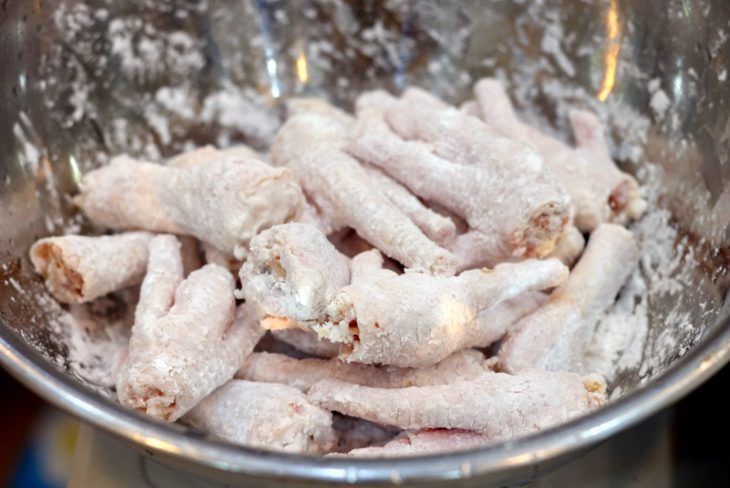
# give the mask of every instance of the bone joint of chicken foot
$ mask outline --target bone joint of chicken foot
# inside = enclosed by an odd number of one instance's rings
[[[551,288],[561,283],[567,277],[568,269],[556,259],[500,264],[492,270],[469,270],[455,277],[443,277],[412,273],[356,282],[341,289],[327,307],[328,322],[311,326],[321,336],[333,342],[341,342],[350,347],[339,356],[346,361],[383,364],[405,367],[419,367],[431,365],[443,359],[453,352],[499,338],[506,328],[503,320],[513,321],[521,316],[521,307],[505,309],[506,302],[527,292]]]
[[[310,403],[304,394],[296,389],[285,385],[269,383],[258,383],[240,380],[231,380],[203,400],[183,418],[183,422],[210,434],[236,444],[304,454],[322,454],[331,450],[336,440],[330,413]]]
[[[516,375],[488,372],[473,380],[441,385],[401,388],[374,388],[332,380],[322,380],[313,386],[307,394],[310,400],[324,408],[362,419],[410,430],[438,428],[468,430],[484,435],[491,441],[517,438],[565,422],[604,404],[606,400],[605,381],[594,375],[583,378],[575,373],[528,371]]]
[[[42,238],[31,247],[30,258],[36,272],[43,276],[48,289],[57,300],[63,303],[84,303],[117,290],[141,283],[144,276],[147,263],[149,243],[153,236],[146,232],[130,232],[116,235],[92,237],[72,235]]]
[[[303,208],[304,199],[300,189],[287,169],[274,168],[258,160],[214,160],[208,163],[179,168],[137,161],[125,156],[113,158],[110,164],[89,173],[83,179],[81,193],[75,201],[93,223],[115,229],[139,228],[153,231],[192,235],[239,259],[244,257],[250,240],[259,230],[294,219]]]
[[[336,359],[320,359],[312,358],[296,359],[282,354],[256,353],[249,356],[235,377],[253,381],[286,384],[306,392],[318,381],[324,379],[333,379],[368,386],[386,388],[397,388],[438,384],[444,384],[473,379],[487,371],[484,355],[477,350],[465,350],[453,354],[436,365],[423,368],[411,368],[383,367],[353,363],[344,363]]]
[[[117,377],[117,388],[120,404],[165,421],[174,421],[192,408],[207,395],[233,376],[262,334],[257,321],[247,322],[247,317],[236,313],[233,294],[234,286],[233,278],[228,271],[216,265],[207,265],[191,274],[184,281],[178,241],[172,236],[164,235],[153,238],[150,244],[147,272],[143,281],[129,345],[129,353]]]
[[[351,133],[347,149],[356,156],[380,168],[420,197],[438,204],[466,220],[470,228],[468,233],[458,236],[450,247],[459,259],[459,270],[484,264],[492,265],[513,257],[543,257],[549,253],[570,217],[569,199],[551,173],[545,169],[539,156],[528,147],[499,135],[480,121],[419,91],[408,90],[400,100],[389,103],[384,95],[372,96],[358,104],[358,119]]]
[[[499,351],[500,364],[504,370],[512,372],[533,368],[551,371],[576,371],[580,369],[582,357],[598,321],[607,308],[611,305],[626,279],[636,266],[639,258],[639,250],[631,232],[621,226],[613,224],[601,224],[592,232],[585,250],[566,282],[552,293],[547,303],[515,324],[514,329]]]
[[[307,196],[318,210],[320,217],[331,224],[332,230],[349,224],[361,236],[383,252],[413,270],[439,274],[453,274],[455,259],[451,254],[426,237],[420,229],[389,200],[358,161],[342,150],[346,137],[347,129],[333,119],[318,113],[302,113],[288,120],[277,135],[272,146],[271,158],[275,165],[287,165],[297,176]]]
[[[569,193],[575,210],[574,221],[581,231],[591,231],[602,222],[614,222],[621,223],[640,216],[645,207],[638,185],[634,178],[618,169],[611,157],[603,134],[604,128],[594,114],[584,111],[574,111],[569,115],[578,148],[574,148],[520,121],[517,117],[507,94],[500,82],[494,79],[487,78],[479,81],[473,89],[480,106],[480,117],[494,129],[507,136],[534,146]]]
[[[248,300],[256,302],[266,314],[275,315],[302,322],[321,319],[327,304],[338,290],[350,282],[349,259],[343,255],[331,244],[323,233],[312,225],[300,223],[289,223],[274,226],[262,232],[251,240],[249,257],[241,269],[242,295]]]

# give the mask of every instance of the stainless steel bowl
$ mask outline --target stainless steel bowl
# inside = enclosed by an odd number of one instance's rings
[[[730,231],[730,83],[729,6],[721,0],[667,2],[663,0],[557,1],[319,1],[107,1],[4,2],[0,6],[0,337],[0,362],[23,382],[50,401],[166,463],[238,485],[309,484],[313,482],[420,483],[449,481],[482,486],[523,481],[551,468],[679,399],[723,366],[730,356],[730,302],[727,298]],[[613,384],[624,393],[602,411],[530,437],[467,452],[411,459],[375,460],[317,459],[236,447],[197,436],[180,426],[160,424],[128,411],[68,373],[67,350],[36,301],[47,295],[24,256],[34,239],[72,227],[87,231],[88,225],[74,213],[70,200],[84,171],[105,162],[110,154],[123,151],[154,158],[171,154],[193,143],[245,141],[262,148],[278,122],[282,100],[293,94],[325,95],[346,108],[361,89],[378,86],[397,91],[410,84],[421,85],[456,103],[464,100],[474,80],[489,73],[509,81],[523,115],[564,130],[566,106],[585,106],[598,112],[611,129],[614,153],[624,166],[654,187],[654,206],[669,211],[677,239],[671,243],[674,288],[650,294],[650,323],[642,364],[622,373]]]

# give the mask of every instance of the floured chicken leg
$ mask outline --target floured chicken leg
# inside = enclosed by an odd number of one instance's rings
[[[621,226],[613,224],[601,224],[592,233],[582,257],[575,266],[567,281],[552,293],[547,303],[518,322],[499,351],[500,363],[505,370],[513,372],[532,368],[550,371],[580,371],[582,358],[599,318],[614,301],[617,294],[629,275],[636,267],[639,257],[639,250],[631,232]]]
[[[216,265],[208,265],[190,274],[184,282],[179,242],[172,236],[156,236],[150,243],[147,270],[141,289],[129,346],[129,353],[117,377],[118,398],[122,405],[165,421],[174,421],[188,411],[213,390],[232,378],[263,333],[254,314],[242,308],[236,313],[233,292],[235,286],[230,272]]]
[[[323,317],[324,309],[337,291],[350,282],[349,259],[338,251],[321,231],[309,224],[297,223],[289,223],[271,227],[259,234],[251,240],[249,257],[242,267],[240,273],[243,297],[258,304],[266,314],[285,317],[299,322],[317,320]]]
[[[245,256],[249,240],[261,230],[293,219],[303,208],[304,200],[300,189],[287,169],[275,168],[256,160],[214,160],[207,164],[196,164],[181,168],[137,161],[125,156],[113,158],[110,164],[89,173],[83,178],[81,194],[76,197],[76,203],[94,223],[114,229],[140,228],[153,231],[192,235],[239,259]]]
[[[429,238],[435,242],[441,244],[450,242],[454,238],[456,231],[454,223],[449,219],[435,212],[429,208],[400,184],[380,170],[369,165],[365,165],[365,169],[369,172],[371,178],[385,196]],[[313,98],[294,98],[287,101],[287,112],[289,118],[302,114],[313,113],[326,116],[337,122],[344,129],[348,129],[353,125],[355,118],[321,99]],[[312,214],[304,216],[303,222],[313,223],[327,234],[331,233],[333,229]]]
[[[117,290],[141,283],[144,277],[148,256],[148,247],[153,235],[146,232],[131,232],[114,235],[93,237],[73,235],[51,237],[40,239],[31,247],[30,258],[36,272],[44,278],[47,288],[56,299],[63,303],[84,303]]]
[[[470,228],[469,232],[458,236],[450,248],[459,259],[458,269],[465,269],[484,264],[492,265],[508,259],[545,256],[553,250],[555,242],[570,218],[570,203],[567,195],[536,153],[526,146],[501,136],[477,119],[443,103],[419,90],[409,89],[400,100],[393,99],[388,104],[386,96],[372,97],[358,105],[358,120],[352,131],[347,149],[354,155],[379,167],[406,186],[418,196],[441,205],[466,220]]]
[[[646,206],[637,183],[632,176],[619,170],[611,158],[603,133],[604,129],[595,115],[584,111],[575,111],[569,115],[578,147],[574,148],[524,123],[517,118],[508,96],[499,81],[485,77],[473,87],[480,107],[481,118],[495,130],[514,139],[534,146],[543,157],[547,165],[557,176],[570,195],[575,212],[574,220],[579,229],[586,232],[591,231],[602,222],[624,223],[628,220],[638,218],[644,211]]]
[[[367,387],[334,380],[322,380],[310,389],[308,396],[311,401],[327,409],[374,422],[412,430],[437,428],[469,430],[483,435],[491,441],[510,439],[546,429],[584,414],[606,402],[605,381],[594,375],[583,378],[575,373],[528,371],[517,375],[488,372],[474,380],[443,385],[388,389]]]
[[[331,456],[342,456],[370,458],[415,456],[468,450],[483,446],[491,441],[489,437],[485,435],[465,430],[453,429],[429,429],[412,432],[405,432],[382,446],[376,446],[354,449],[344,454],[331,454]]]
[[[258,383],[240,380],[232,380],[215,391],[203,400],[182,419],[185,423],[214,436],[236,444],[296,453],[313,454],[322,454],[330,451],[336,442],[331,413],[311,404],[303,393],[289,386],[269,383]]]
[[[199,164],[203,164],[221,160],[242,162],[249,159],[260,159],[260,157],[252,148],[242,144],[223,149],[218,149],[210,145],[203,146],[187,152],[178,155],[168,160],[166,165],[176,167],[187,167]],[[203,241],[202,247],[206,263],[210,263],[217,264],[227,269],[236,275],[242,264],[240,260],[236,259],[229,253],[220,250],[211,244]]]
[[[426,237],[420,229],[389,200],[358,161],[343,151],[347,130],[336,118],[314,112],[306,112],[289,119],[276,136],[271,151],[272,162],[279,166],[286,165],[295,173],[307,196],[317,210],[318,217],[329,223],[329,227],[334,230],[349,226],[355,229],[359,235],[407,267],[415,270],[439,274],[453,274],[455,257]]]
[[[339,356],[347,361],[410,367],[428,366],[442,360],[452,353],[465,348],[485,346],[501,337],[515,320],[532,311],[539,305],[526,293],[558,286],[567,277],[568,269],[556,259],[544,260],[528,260],[518,263],[503,263],[492,269],[466,271],[456,277],[443,277],[412,273],[356,282],[340,290],[327,308],[327,323],[311,325],[313,329],[332,342],[342,342],[350,347]]]
[[[287,384],[305,392],[321,379],[336,379],[345,382],[383,388],[400,388],[410,386],[420,386],[450,383],[474,379],[488,370],[484,355],[476,350],[465,350],[453,354],[434,366],[420,368],[401,368],[390,366],[383,367],[353,363],[344,363],[336,359],[325,360],[312,358],[296,359],[281,354],[255,353],[248,357],[235,377],[254,381]]]

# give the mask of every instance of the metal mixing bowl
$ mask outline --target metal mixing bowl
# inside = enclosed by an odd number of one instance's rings
[[[0,314],[0,362],[29,387],[53,403],[167,463],[237,485],[309,484],[313,481],[382,483],[451,482],[478,485],[517,482],[533,477],[676,401],[722,367],[730,356],[730,306],[727,298],[730,225],[730,101],[728,25],[730,9],[725,1],[463,1],[222,1],[4,1],[0,4]],[[232,446],[189,433],[183,426],[160,424],[124,409],[67,371],[67,348],[48,325],[49,319],[37,304],[47,294],[26,260],[28,247],[38,237],[74,227],[86,232],[88,225],[75,214],[70,199],[83,173],[121,151],[152,158],[168,156],[192,144],[248,142],[262,149],[277,124],[283,99],[293,94],[324,95],[346,108],[360,90],[375,86],[397,91],[410,84],[424,86],[456,104],[466,99],[471,84],[482,75],[496,75],[509,82],[523,116],[564,131],[566,107],[581,106],[597,111],[611,129],[613,151],[623,166],[647,182],[654,177],[654,207],[669,210],[676,237],[672,248],[674,287],[650,294],[648,331],[642,363],[618,376],[612,386],[624,392],[615,402],[588,416],[527,438],[471,451],[431,457],[390,460],[315,459]]]

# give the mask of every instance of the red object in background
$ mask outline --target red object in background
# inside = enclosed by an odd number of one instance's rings
[[[25,446],[29,434],[32,430],[34,423],[40,410],[45,404],[42,400],[20,384],[0,368],[0,387],[4,401],[0,403],[0,431],[3,435],[3,440],[0,444],[0,486],[7,486],[11,476]]]

